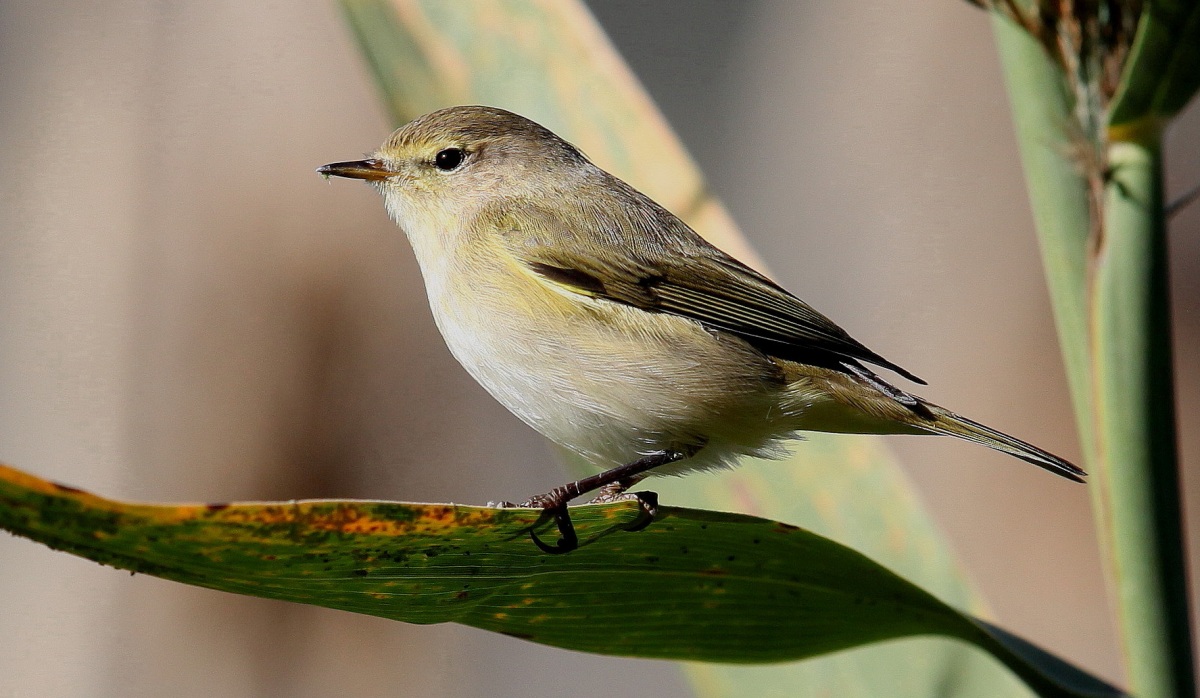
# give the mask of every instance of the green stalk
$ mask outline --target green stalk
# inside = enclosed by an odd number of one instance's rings
[[[1094,476],[1099,458],[1094,428],[1089,261],[1092,230],[1100,223],[1089,197],[1090,184],[1080,165],[1071,158],[1079,148],[1069,131],[1074,116],[1060,68],[1029,33],[1006,18],[993,13],[992,22],[1011,105],[1044,270],[1048,284],[1060,346],[1074,408],[1076,425],[1086,467]],[[1107,564],[1113,547],[1106,480],[1093,477],[1088,485],[1099,547]],[[1110,565],[1107,569],[1110,588],[1115,573]]]
[[[1167,264],[1159,119],[1151,117],[1123,126],[1106,152],[1109,177],[1102,193],[1088,182],[1098,168],[1083,157],[1093,146],[1077,125],[1060,68],[1033,37],[1004,17],[994,17],[994,28],[1012,105],[1014,119],[1083,449],[1092,478],[1089,485],[1100,545],[1110,578],[1132,692],[1138,696],[1187,698],[1195,695],[1176,450]],[[1155,72],[1148,68],[1133,77],[1150,80]]]
[[[1100,465],[1096,472],[1097,491],[1107,499],[1111,568],[1116,574],[1117,609],[1131,685],[1137,696],[1189,697],[1195,695],[1176,444],[1166,232],[1163,210],[1163,178],[1159,128],[1139,129],[1134,140],[1114,142],[1109,148],[1110,180],[1106,188],[1104,233],[1094,261],[1093,316],[1095,419]]]
[[[1088,320],[1088,244],[1093,222],[1088,198],[1089,182],[1069,154],[1077,147],[1067,130],[1073,112],[1060,70],[1039,43],[1024,30],[1006,18],[993,14],[992,21],[1007,86],[1045,273],[1047,277],[1056,324],[1085,460],[1093,463],[1091,362]]]

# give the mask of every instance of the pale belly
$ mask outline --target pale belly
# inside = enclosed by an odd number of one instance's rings
[[[741,455],[774,455],[777,440],[792,437],[797,415],[775,364],[735,338],[712,334],[692,321],[668,315],[648,313],[609,302],[566,296],[542,286],[533,307],[514,305],[512,293],[499,295],[491,307],[461,292],[451,295],[468,303],[431,298],[435,318],[452,353],[485,389],[521,419],[548,438],[602,467],[613,467],[655,451],[703,446],[698,455],[668,470],[677,471],[729,465]]]

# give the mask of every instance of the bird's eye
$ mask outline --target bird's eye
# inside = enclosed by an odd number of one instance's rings
[[[464,159],[465,155],[464,150],[457,148],[448,148],[440,151],[435,155],[434,163],[437,168],[444,171],[451,171],[460,166]]]

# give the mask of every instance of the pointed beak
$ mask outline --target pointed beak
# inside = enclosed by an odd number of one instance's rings
[[[340,162],[328,164],[318,168],[317,172],[327,178],[331,176],[372,181],[377,181],[385,179],[394,174],[380,159],[367,159],[365,160]]]

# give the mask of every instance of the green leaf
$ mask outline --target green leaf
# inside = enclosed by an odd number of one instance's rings
[[[577,507],[572,510],[582,546],[568,555],[546,555],[529,540],[531,526],[550,536],[554,525],[534,510],[368,501],[303,501],[217,505],[139,505],[112,501],[0,466],[0,528],[114,567],[219,590],[328,607],[416,623],[456,622],[559,647],[606,654],[743,663],[793,660],[887,639],[935,633],[974,643],[995,654],[1043,696],[1117,696],[1121,694],[1017,638],[960,613],[857,552],[797,527],[750,516],[664,507],[646,529],[627,531],[641,516],[636,502]]]
[[[1200,4],[1192,0],[1147,0],[1132,48],[1123,71],[1121,83],[1110,107],[1109,127],[1125,126],[1147,118],[1157,121],[1171,118],[1184,108],[1200,87]]]

